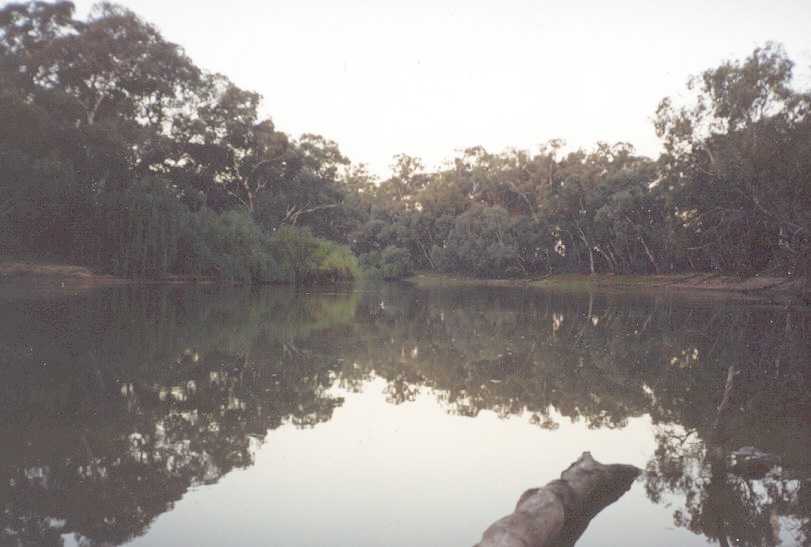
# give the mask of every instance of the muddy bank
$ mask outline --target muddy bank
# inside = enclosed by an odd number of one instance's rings
[[[13,259],[9,260],[0,260],[0,285],[14,285],[15,287],[50,288],[58,289],[62,288],[75,289],[90,288],[100,286],[109,286],[131,284],[132,280],[96,273],[85,267],[54,262],[22,259]]]
[[[29,289],[40,291],[82,290],[100,287],[153,284],[210,284],[214,282],[211,278],[188,276],[169,276],[154,280],[144,280],[124,278],[95,272],[86,267],[51,261],[19,259],[0,259],[0,288]]]

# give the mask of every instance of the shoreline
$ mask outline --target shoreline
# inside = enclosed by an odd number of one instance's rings
[[[556,274],[538,278],[491,279],[429,272],[418,272],[402,281],[421,288],[456,287],[488,287],[527,288],[560,291],[643,292],[675,292],[683,294],[725,296],[767,301],[811,305],[811,295],[803,289],[802,280],[770,276],[741,277],[706,273],[647,275],[577,274]],[[172,275],[157,279],[126,278],[93,272],[90,268],[44,259],[13,258],[0,261],[0,287],[37,290],[84,290],[104,287],[174,285],[231,285],[206,277]]]
[[[54,261],[35,259],[10,259],[0,261],[0,286],[11,286],[18,288],[69,290],[80,290],[104,287],[152,285],[211,285],[217,283],[213,279],[205,277],[183,276],[178,275],[168,276],[158,279],[149,279],[127,278],[106,274],[97,273],[86,267]]]
[[[489,287],[532,288],[563,291],[597,290],[603,291],[646,292],[661,292],[672,291],[682,293],[745,297],[785,302],[793,301],[811,305],[808,292],[804,293],[802,280],[797,279],[769,276],[738,277],[729,275],[702,273],[646,275],[578,274],[556,274],[540,278],[486,279],[447,274],[428,273],[422,272],[405,279],[406,282],[422,288],[441,287]]]
[[[195,286],[224,287],[251,286],[251,284],[217,279],[209,276],[203,276],[172,274],[157,278],[129,278],[95,272],[87,267],[46,259],[9,258],[0,260],[0,289],[30,291],[39,293],[51,291],[60,292],[82,291],[96,288],[115,287]],[[268,283],[261,286],[294,286],[294,284],[280,283]],[[334,287],[343,285],[341,281],[324,286]]]

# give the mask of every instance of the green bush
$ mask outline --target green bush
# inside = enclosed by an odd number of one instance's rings
[[[382,278],[381,258],[381,254],[378,250],[373,250],[359,256],[359,260],[360,266],[366,278],[378,280]]]
[[[77,181],[76,171],[70,163],[53,158],[35,158],[21,151],[0,145],[0,252],[59,256],[68,259],[81,255],[87,234],[91,232],[93,212],[90,196]]]
[[[518,249],[518,242],[513,231],[513,223],[508,212],[500,207],[486,207],[478,206],[470,209],[458,217],[448,239],[445,253],[437,252],[437,257],[442,265],[455,271],[491,278],[512,277],[522,272]]]
[[[161,179],[149,178],[133,184],[123,192],[110,192],[101,197],[99,211],[100,238],[97,254],[100,258],[100,265],[113,273],[131,277],[158,278],[171,274],[202,276],[237,283],[269,283],[279,279],[280,270],[271,252],[270,238],[245,211],[232,210],[219,214],[204,208],[194,214],[180,201],[174,188]]]
[[[381,254],[382,275],[384,279],[389,280],[401,279],[410,275],[413,273],[413,265],[410,254],[407,250],[393,246],[387,246]]]
[[[351,281],[359,277],[360,269],[356,258],[347,247],[315,237],[309,229],[301,229],[284,225],[275,230],[271,238],[271,246],[281,268],[281,276],[291,283],[299,285],[304,284],[333,283]]]
[[[357,259],[348,247],[327,240],[319,239],[320,243],[320,250],[319,252],[322,256],[319,266],[319,271],[325,273],[335,281],[344,281],[357,279],[361,276],[361,271]]]
[[[431,260],[434,266],[434,269],[439,272],[450,272],[454,271],[455,267],[454,261],[455,257],[454,253],[448,249],[434,245],[431,251]]]
[[[176,194],[166,182],[160,179],[148,178],[131,185],[128,189],[122,192],[109,192],[101,196],[99,214],[101,228],[98,255],[112,273],[133,277],[159,277],[172,271],[177,257],[178,243],[186,225],[189,221],[189,211],[177,198]]]
[[[176,187],[161,178],[149,177],[130,184],[123,190],[108,189],[100,193],[84,222],[93,229],[81,228],[65,220],[69,215],[63,209],[78,200],[57,198],[50,195],[55,190],[74,190],[59,176],[61,165],[40,162],[32,172],[40,173],[44,184],[29,190],[26,200],[19,196],[13,208],[7,206],[0,211],[0,247],[5,253],[30,248],[52,250],[45,243],[52,241],[54,250],[77,248],[86,262],[114,274],[129,277],[156,279],[173,274],[196,276],[242,284],[284,282],[300,284],[335,283],[357,279],[361,271],[356,258],[347,247],[315,237],[309,230],[283,226],[270,235],[245,210],[229,210],[219,214],[204,207],[193,213],[180,198]],[[15,157],[0,155],[0,165],[10,165]],[[54,203],[60,207],[49,209],[36,205],[41,202]]]
[[[184,234],[176,271],[182,273],[211,276],[218,279],[241,283],[269,283],[281,280],[281,270],[272,253],[270,237],[256,224],[248,213],[244,211],[233,210],[217,214],[205,208],[197,213],[193,214]]]
[[[367,253],[361,257],[361,263],[364,271],[368,277],[375,279],[383,279],[389,281],[397,280],[407,277],[413,273],[413,262],[409,252],[405,249],[391,245],[389,245],[382,252],[374,251]]]

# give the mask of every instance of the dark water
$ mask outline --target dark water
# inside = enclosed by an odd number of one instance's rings
[[[554,478],[586,449],[600,461],[636,464],[645,471],[628,493],[596,517],[580,540],[579,546],[724,545],[809,545],[811,541],[811,313],[737,302],[497,290],[420,290],[396,285],[344,293],[297,294],[291,290],[118,289],[71,295],[0,295],[0,545],[116,545],[471,546],[491,522],[510,511],[523,490]],[[744,446],[767,453],[770,464],[732,465],[729,455]],[[728,410],[717,415],[732,366]]]

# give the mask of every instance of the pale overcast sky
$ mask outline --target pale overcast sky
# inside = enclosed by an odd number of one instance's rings
[[[428,166],[441,164],[460,149],[479,144],[495,152],[510,147],[529,149],[551,138],[564,138],[570,147],[589,146],[598,141],[629,141],[642,153],[656,156],[660,147],[650,120],[661,97],[682,93],[688,76],[720,63],[723,59],[743,57],[768,40],[780,41],[797,64],[799,78],[807,85],[811,55],[811,0],[551,1],[414,0],[399,2],[352,0],[233,0],[229,2],[198,0],[122,0],[124,4],[160,28],[166,38],[180,44],[201,67],[226,74],[240,86],[260,92],[264,96],[263,113],[272,117],[278,128],[292,134],[315,132],[336,140],[353,162],[367,162],[375,173],[386,174],[393,155],[402,152],[422,157]],[[75,2],[83,14],[93,2],[81,0]]]

